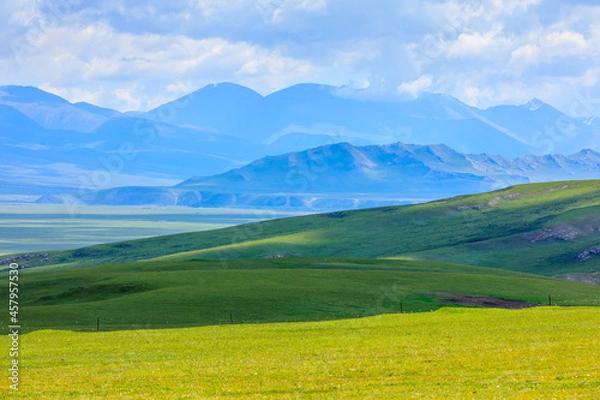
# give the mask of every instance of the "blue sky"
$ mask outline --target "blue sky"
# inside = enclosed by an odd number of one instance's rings
[[[332,0],[88,0],[0,0],[0,35],[7,40],[0,41],[0,84],[34,85],[74,101],[84,101],[121,110],[139,109],[146,110],[211,83],[226,81],[238,83],[265,94],[302,82],[312,82],[365,89],[363,94],[375,98],[411,98],[424,91],[447,93],[469,104],[483,108],[502,103],[521,104],[536,96],[573,116],[600,112],[600,84],[600,7],[595,1],[517,0],[454,1]]]

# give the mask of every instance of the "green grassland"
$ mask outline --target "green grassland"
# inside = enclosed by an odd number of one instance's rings
[[[39,331],[21,336],[20,391],[4,394],[15,399],[179,399],[183,398],[216,399],[567,399],[597,399],[600,392],[600,308],[556,307],[542,307],[526,310],[442,309],[432,313],[388,315],[350,320],[259,325],[227,325],[171,330],[146,330],[94,333],[55,331]],[[3,349],[9,345],[8,336],[1,339]],[[3,364],[7,366],[7,351],[3,351]]]
[[[16,204],[0,203],[0,255],[7,254],[77,248],[90,245],[186,232],[209,230],[290,215],[298,215],[284,212],[268,212],[260,210],[228,209],[195,209],[180,207],[152,207],[130,206],[117,207],[103,206],[24,204]]]
[[[114,330],[183,327],[229,323],[252,323],[312,321],[362,317],[402,311],[407,313],[436,310],[444,305],[448,294],[475,295],[518,300],[533,304],[547,304],[550,293],[553,304],[587,306],[600,305],[600,287],[504,270],[460,265],[429,261],[350,259],[279,258],[273,259],[194,260],[188,261],[153,261],[107,265],[84,268],[40,271],[33,273],[21,272],[19,277],[20,297],[20,313],[23,331],[46,329],[96,330],[96,318],[100,318],[101,330]],[[0,289],[0,298],[8,299],[8,286],[4,276]]]
[[[592,254],[583,262],[579,254],[600,244],[600,181],[577,181],[516,186],[496,192],[448,199],[426,204],[329,213],[267,221],[214,230],[143,239],[15,257],[19,265],[20,391],[9,393],[13,398],[161,398],[273,398],[386,398],[445,399],[516,398],[596,399],[600,389],[600,287],[556,279],[551,276],[567,273],[600,271],[600,255]],[[466,305],[516,307],[548,304],[550,294],[552,303],[564,307],[538,307],[522,310],[466,309]],[[7,272],[0,276],[0,296],[8,309]],[[7,332],[7,319],[0,319],[0,331]],[[10,364],[8,348],[2,351],[5,365]],[[123,215],[113,220],[131,221],[131,216]],[[10,343],[5,334],[2,347]]]
[[[521,185],[489,193],[458,197],[424,204],[329,213],[267,221],[205,232],[190,233],[90,247],[69,251],[52,253],[46,258],[39,257],[28,262],[28,268],[43,265],[76,267],[150,259],[167,260],[257,258],[278,255],[305,257],[348,257],[371,258],[409,257],[499,268],[551,276],[571,272],[600,272],[600,256],[595,256],[583,263],[577,260],[579,254],[600,244],[600,181],[571,181]]]

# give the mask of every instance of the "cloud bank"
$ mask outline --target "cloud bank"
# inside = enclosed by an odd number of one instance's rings
[[[2,0],[0,5],[4,11],[0,16],[0,34],[7,40],[0,41],[0,84],[18,84],[38,86],[74,101],[84,101],[121,110],[146,110],[208,84],[226,81],[242,84],[266,94],[303,81],[365,89],[373,98],[399,98],[418,95],[423,91],[447,93],[471,105],[484,108],[502,103],[520,104],[537,97],[574,116],[600,113],[598,78],[600,73],[600,7],[595,1],[521,0],[452,1],[424,0],[417,2],[382,0],[371,2],[363,0],[204,0],[139,1],[25,0],[18,2]],[[582,112],[581,97],[588,98]]]

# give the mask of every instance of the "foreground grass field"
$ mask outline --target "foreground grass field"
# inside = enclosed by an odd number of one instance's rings
[[[151,330],[102,333],[77,333],[61,331],[40,331],[21,336],[21,384],[19,393],[3,392],[14,399],[171,399],[194,398],[241,399],[533,399],[597,399],[600,392],[600,308],[541,307],[527,310],[442,309],[432,313],[389,315],[359,319],[309,323],[292,323],[261,325],[229,325],[171,330]],[[3,357],[7,357],[8,337],[1,339]]]
[[[600,287],[502,270],[428,261],[350,259],[276,258],[272,259],[253,259],[137,262],[94,267],[45,271],[41,269],[22,270],[19,277],[21,319],[24,331],[47,329],[94,330],[99,317],[102,330],[183,327],[229,323],[232,319],[237,323],[312,321],[360,317],[399,312],[402,306],[404,313],[435,310],[447,304],[462,304],[462,295],[476,295],[521,301],[515,305],[532,304],[548,304],[548,294],[552,296],[552,304],[585,306],[600,305]],[[8,299],[8,285],[5,277],[0,280],[0,298]]]

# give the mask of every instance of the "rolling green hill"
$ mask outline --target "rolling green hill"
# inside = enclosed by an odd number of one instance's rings
[[[44,329],[96,330],[96,318],[100,318],[101,330],[180,327],[231,323],[308,321],[361,317],[389,313],[431,311],[446,305],[483,306],[521,308],[536,304],[548,304],[548,295],[552,295],[552,303],[562,305],[600,305],[600,287],[510,271],[427,261],[396,260],[291,258],[287,259],[237,259],[233,260],[151,261],[19,274],[20,318],[25,331]],[[0,298],[8,298],[8,284],[0,287]]]
[[[16,261],[28,267],[58,268],[86,266],[153,259],[158,260],[218,259],[280,257],[330,257],[391,258],[396,257],[445,261],[513,270],[550,276],[577,273],[591,273],[600,271],[600,207],[600,180],[520,185],[489,193],[458,197],[417,205],[346,211],[268,221],[212,231],[183,234],[88,247],[75,250],[31,255]]]
[[[547,303],[550,294],[554,305],[600,305],[600,287],[569,282],[540,275],[596,271],[600,259],[594,250],[600,241],[600,181],[579,181],[518,186],[482,195],[464,196],[420,205],[337,212],[262,222],[218,230],[159,237],[83,248],[71,251],[22,256],[14,261],[25,267],[19,277],[21,316],[26,330],[52,329],[95,330],[98,317],[104,330],[180,327],[229,323],[308,321],[362,317],[388,313],[430,311],[447,304],[517,308]],[[8,298],[7,285],[1,285],[0,297]]]

